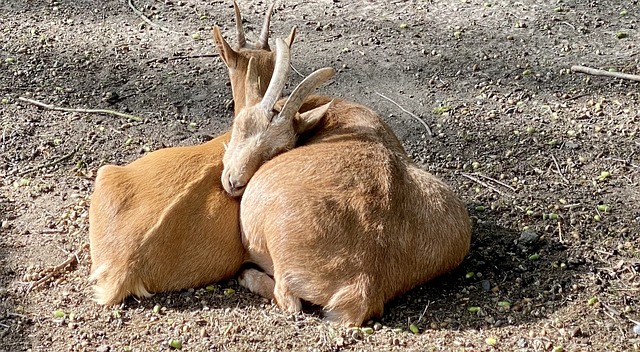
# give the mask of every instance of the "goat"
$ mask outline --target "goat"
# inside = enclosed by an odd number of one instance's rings
[[[131,294],[141,297],[151,296],[151,292],[175,291],[198,286],[232,277],[236,274],[247,257],[241,241],[238,216],[240,202],[227,196],[220,183],[224,146],[231,136],[228,132],[202,145],[170,148],[155,151],[125,166],[105,165],[98,170],[90,208],[89,231],[92,265],[90,280],[95,281],[95,300],[101,304],[117,304]],[[268,45],[269,22],[273,6],[268,10],[260,37],[256,45],[248,44],[245,39],[238,7],[234,0],[238,45],[234,51],[222,37],[218,27],[214,27],[214,37],[222,58],[229,68],[233,86],[242,86],[233,81],[235,76],[244,78],[250,57],[254,58],[254,70],[265,83],[270,80],[274,65],[274,56]],[[244,108],[244,91],[234,95],[237,110]],[[295,27],[288,38],[291,45],[295,34]]]
[[[259,77],[266,77],[271,78],[274,69],[275,53],[271,51],[268,42],[269,29],[271,14],[275,5],[275,1],[270,7],[267,13],[258,41],[253,45],[249,44],[246,40],[242,24],[242,18],[237,3],[233,0],[236,23],[237,41],[237,46],[235,50],[225,41],[218,26],[214,26],[213,31],[213,36],[221,58],[228,68],[231,83],[235,116],[243,108],[245,99],[244,94],[245,89],[244,84],[249,58],[253,58],[255,62],[255,67]],[[287,40],[288,47],[292,45],[295,38],[296,30],[295,25],[292,29]]]
[[[331,67],[316,71],[296,87],[289,98],[278,101],[288,73],[289,47],[281,40],[277,40],[276,64],[271,82],[263,95],[259,89],[260,82],[250,58],[245,85],[246,106],[234,119],[230,141],[223,158],[222,185],[229,194],[242,197],[240,211],[242,239],[251,261],[264,270],[248,269],[239,274],[239,282],[250,290],[276,300],[280,308],[289,313],[300,312],[302,300],[323,307],[328,320],[347,326],[358,326],[372,318],[382,316],[385,302],[454,268],[463,260],[470,247],[471,223],[464,204],[445,183],[418,167],[407,155],[397,137],[375,112],[364,106],[341,99],[308,95],[336,72]]]

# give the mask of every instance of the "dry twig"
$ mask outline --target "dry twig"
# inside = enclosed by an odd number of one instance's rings
[[[418,324],[422,320],[426,313],[431,303],[431,302],[432,301],[428,300],[426,305],[422,313],[417,322]]]
[[[68,112],[88,113],[99,114],[108,114],[117,116],[125,118],[130,120],[137,121],[142,121],[142,118],[137,116],[106,109],[87,109],[67,108],[59,107],[47,104],[34,100],[22,97],[19,97],[18,100],[32,104],[49,110]]]
[[[215,54],[207,54],[191,55],[183,56],[165,57],[150,59],[146,61],[145,60],[145,64],[149,64],[155,62],[161,62],[179,60],[187,59],[204,58],[211,58],[219,56],[220,55],[213,53]]]
[[[5,148],[5,142],[6,144],[5,138],[7,129],[6,125],[3,129],[2,138],[2,149],[4,152]]]
[[[560,243],[564,243],[562,235],[562,230],[561,223],[559,220],[557,223],[558,231],[559,241]]]
[[[20,177],[44,168],[52,166],[57,164],[68,159],[76,153],[78,149],[77,148],[73,150],[73,151],[49,162],[44,163],[40,165],[23,171],[16,174]]]
[[[141,11],[135,7],[132,1],[133,0],[128,0],[128,4],[129,6],[134,12],[137,15],[145,22],[150,25],[156,27],[161,30],[166,32],[179,34],[183,35],[186,33],[182,32],[179,32],[173,31],[167,28],[153,22]]]
[[[578,65],[570,67],[573,72],[578,72],[598,76],[604,76],[617,78],[635,81],[640,83],[640,75],[636,75],[623,73],[619,72],[613,72],[597,69],[587,67]]]
[[[389,101],[395,105],[399,108],[404,112],[408,114],[420,122],[425,128],[430,137],[431,135],[432,137],[432,132],[428,125],[427,124],[423,119],[411,112],[407,110],[403,107],[393,100],[380,93],[376,91],[375,93],[381,97]]]
[[[506,193],[502,191],[475,177],[470,174],[462,172],[461,171],[461,175],[487,188],[492,190],[501,195],[514,198],[514,196],[510,194]]]
[[[293,70],[296,73],[301,77],[305,78],[307,76],[302,75],[291,63],[290,66]]]
[[[516,192],[516,189],[509,185],[493,178],[477,173],[475,175],[479,176],[488,180],[492,181],[509,189],[514,192]]]
[[[604,160],[611,160],[624,163],[626,167],[627,166],[630,166],[634,168],[640,168],[640,166],[632,163],[628,160],[626,160],[618,158],[607,158]]]
[[[69,255],[67,260],[60,264],[54,267],[45,275],[37,281],[29,285],[27,289],[27,293],[31,292],[34,289],[46,282],[50,280],[68,266],[79,262],[79,255],[85,250],[89,248],[89,243],[86,243],[81,246],[79,250],[74,253]]]
[[[569,182],[563,174],[560,167],[558,162],[554,155],[551,155],[551,157],[556,167],[558,173],[565,183],[569,184]]]

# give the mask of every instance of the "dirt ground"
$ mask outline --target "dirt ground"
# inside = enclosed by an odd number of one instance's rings
[[[228,39],[234,40],[232,1],[172,0],[135,0],[134,5],[167,31],[145,24],[124,1],[72,0],[0,1],[0,222],[0,351],[166,351],[179,340],[184,351],[302,350],[307,351],[358,350],[485,351],[640,351],[640,336],[633,330],[640,320],[640,138],[640,87],[631,81],[571,73],[569,67],[577,64],[640,75],[640,7],[637,0],[480,1],[476,0],[389,1],[279,0],[273,18],[272,35],[284,37],[295,24],[298,28],[292,63],[304,75],[321,66],[339,68],[336,79],[321,92],[367,104],[381,113],[419,164],[448,182],[467,203],[475,224],[471,253],[458,270],[403,295],[386,306],[386,314],[363,330],[340,328],[324,323],[318,311],[291,317],[230,281],[138,301],[131,299],[120,307],[101,307],[92,302],[88,277],[90,262],[87,251],[79,252],[79,263],[66,268],[51,281],[27,293],[27,289],[48,269],[65,261],[87,241],[87,211],[96,170],[104,164],[127,164],[149,151],[164,147],[202,143],[230,127],[230,90],[226,69],[218,57],[172,58],[216,53],[210,27],[219,23]],[[139,122],[111,115],[52,111],[19,101],[20,96],[62,107],[111,109],[143,117]],[[263,1],[240,3],[249,39],[256,39],[267,4]],[[398,106],[421,117],[430,126],[433,136],[414,118]],[[292,83],[301,79],[292,72]]]

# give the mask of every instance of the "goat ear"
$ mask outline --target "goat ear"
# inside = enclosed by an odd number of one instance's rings
[[[286,41],[287,46],[290,48],[292,47],[293,42],[295,38],[296,32],[296,26],[295,26],[293,27],[292,27],[291,31]]]
[[[328,110],[333,104],[334,100],[331,100],[330,102],[320,106],[308,111],[301,114],[296,114],[296,115],[293,121],[293,126],[296,134],[301,134],[310,130],[314,128],[325,116]]]
[[[261,85],[262,83],[258,72],[258,68],[254,57],[250,57],[247,68],[247,71],[245,79],[245,106],[252,106],[258,104],[262,99],[262,93]]]
[[[213,29],[213,37],[217,47],[220,56],[223,61],[229,69],[236,69],[238,62],[238,53],[232,49],[230,45],[226,42],[222,35],[218,26],[216,25]]]

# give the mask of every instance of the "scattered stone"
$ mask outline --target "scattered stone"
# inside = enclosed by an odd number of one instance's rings
[[[351,337],[356,340],[361,340],[364,338],[363,333],[360,329],[354,329],[351,334]]]
[[[564,146],[570,149],[577,149],[581,146],[579,144],[572,141],[566,141],[564,144]]]
[[[539,236],[535,231],[531,229],[527,229],[521,233],[521,235],[519,239],[519,243],[526,245],[530,245],[538,240]]]
[[[110,347],[111,346],[105,345],[99,345],[101,346],[97,347],[96,352],[109,352],[111,350]]]
[[[634,326],[633,329],[633,330],[636,335],[640,335],[640,324],[638,324]]]
[[[582,331],[580,327],[578,327],[576,328],[571,330],[570,335],[572,337],[578,337],[582,335]]]
[[[482,280],[481,282],[481,286],[484,291],[490,291],[491,289],[491,285],[489,280]]]
[[[108,103],[111,104],[117,103],[120,99],[120,98],[117,92],[111,91],[109,91],[104,94],[103,102],[104,101]]]

